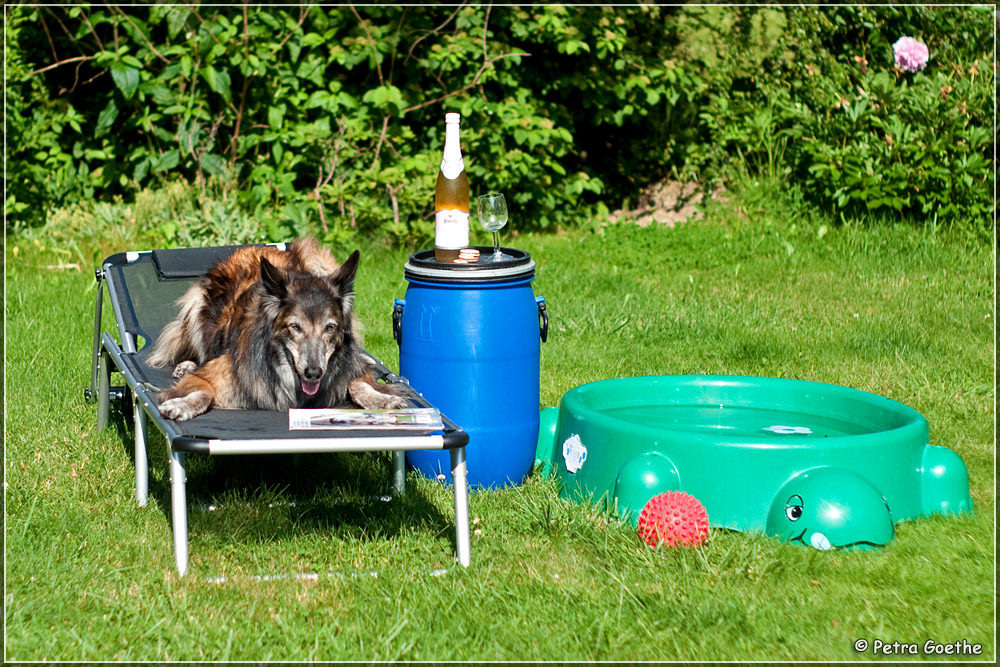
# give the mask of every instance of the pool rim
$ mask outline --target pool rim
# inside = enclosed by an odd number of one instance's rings
[[[673,435],[687,444],[777,449],[822,448],[833,449],[871,446],[887,439],[893,442],[907,441],[929,445],[929,425],[921,413],[907,405],[878,394],[836,384],[800,379],[751,376],[687,374],[683,375],[652,375],[611,378],[578,385],[564,394],[559,407],[560,416],[571,415],[576,419],[616,432],[627,432],[633,437],[660,441]],[[603,393],[621,393],[665,382],[670,387],[692,389],[700,386],[726,390],[751,387],[756,390],[821,392],[824,396],[845,400],[860,401],[867,406],[891,414],[896,425],[859,434],[817,437],[811,434],[773,434],[725,436],[724,432],[711,433],[644,425],[616,417],[587,403],[586,398]],[[703,405],[685,402],[681,405]]]

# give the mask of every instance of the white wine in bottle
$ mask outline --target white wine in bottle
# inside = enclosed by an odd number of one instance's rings
[[[459,257],[459,251],[469,245],[469,187],[459,140],[460,115],[456,113],[446,113],[446,131],[443,157],[435,188],[435,259],[439,262],[452,262]]]

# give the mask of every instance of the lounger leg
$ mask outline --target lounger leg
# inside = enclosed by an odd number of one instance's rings
[[[90,386],[85,394],[89,403],[97,397],[95,395],[98,389],[98,372],[100,365],[101,354],[103,349],[101,342],[102,309],[103,301],[103,270],[97,270],[97,284],[95,310],[95,315],[91,376]]]
[[[185,482],[186,483],[185,462],[184,453],[172,451],[170,455],[170,474],[172,505],[171,509],[175,560],[178,571],[181,576],[187,573],[188,565],[188,549]]]
[[[395,451],[393,454],[393,493],[396,495],[403,495],[405,492],[405,451]]]
[[[145,507],[148,502],[148,465],[147,442],[147,417],[138,398],[134,396],[133,401],[135,441],[135,465],[136,485],[135,492],[139,507]]]
[[[457,561],[464,567],[468,567],[470,563],[470,542],[468,502],[466,451],[464,447],[459,447],[450,450],[455,501],[456,541]]]
[[[110,367],[111,363],[110,356],[102,346],[99,358],[97,400],[98,405],[97,412],[97,428],[99,432],[105,429],[109,420],[110,396]]]

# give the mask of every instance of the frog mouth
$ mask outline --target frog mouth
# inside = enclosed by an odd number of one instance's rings
[[[797,542],[804,545],[812,547],[822,551],[847,549],[853,547],[862,545],[879,548],[884,547],[885,545],[866,540],[860,540],[846,544],[840,545],[832,545],[829,540],[824,534],[817,532],[812,534],[807,542],[804,538],[808,531],[807,527],[798,535],[793,537],[788,541]]]
[[[807,527],[799,534],[789,541],[798,542],[804,545],[812,547],[822,551],[830,550],[835,548],[824,534],[816,532],[811,535],[807,543],[804,538],[808,531]]]

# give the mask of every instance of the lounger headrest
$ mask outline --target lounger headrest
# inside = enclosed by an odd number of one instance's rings
[[[218,247],[153,250],[152,256],[159,280],[168,280],[191,279],[202,275],[218,262],[227,258],[239,248],[247,246],[234,245]]]

